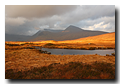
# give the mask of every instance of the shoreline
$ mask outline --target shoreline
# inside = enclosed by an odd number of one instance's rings
[[[78,50],[115,50],[115,48],[105,48],[95,49],[91,49],[83,48],[85,49],[79,48],[52,48],[46,47],[42,47],[42,48],[55,49],[65,49]],[[38,45],[37,47],[39,47]]]
[[[92,78],[103,79],[101,78],[105,79],[111,77],[114,79],[115,66],[115,56],[104,56],[96,54],[82,55],[63,55],[45,54],[41,53],[41,51],[32,47],[34,45],[21,45],[23,46],[15,45],[7,45],[6,43],[5,48],[5,79],[48,79],[46,78],[52,79],[56,79],[56,77],[58,77],[57,79],[61,79],[65,78],[62,76],[65,76],[67,80],[68,79],[72,79],[74,75],[74,78],[83,76],[81,75],[77,76],[78,73],[82,74],[82,72],[84,77],[85,75],[85,78],[77,78],[80,79]],[[106,72],[104,67],[108,67],[107,70],[108,71],[109,69],[109,72]],[[100,74],[98,75],[93,75],[89,74],[95,72],[93,73]],[[72,73],[71,77],[68,75],[71,74]],[[107,76],[104,77],[105,73]],[[66,74],[61,74],[64,72]],[[104,71],[104,76],[103,73],[103,69]],[[111,71],[112,71],[113,74],[111,74]],[[90,77],[87,75],[91,75]],[[56,75],[58,73],[59,73],[57,76]],[[67,69],[71,68],[70,69],[70,70]],[[101,70],[101,71],[98,70],[102,69]],[[72,70],[71,71],[71,72],[68,71]],[[85,72],[86,70],[87,72],[87,73]],[[76,74],[73,73],[76,72]],[[110,74],[112,75],[107,75]],[[96,70],[95,68],[96,66]],[[111,68],[112,70],[110,70]],[[97,73],[96,71],[97,69]],[[27,76],[26,74],[27,72]],[[69,74],[67,74],[68,72]],[[59,72],[56,72],[57,71]],[[83,73],[84,72],[86,73]],[[59,75],[60,74],[62,75]]]
[[[21,49],[19,50],[5,50],[5,68],[6,70],[11,68],[12,69],[18,68],[19,70],[23,69],[24,70],[25,68],[30,69],[32,67],[38,67],[47,66],[53,63],[57,63],[64,64],[70,62],[81,62],[89,64],[96,61],[99,62],[105,62],[115,64],[115,56],[104,56],[96,54],[82,55],[60,55],[48,54],[44,54],[35,49]],[[19,68],[18,66],[19,64]]]
[[[10,58],[13,63],[15,62],[13,61],[17,61],[19,59],[23,61],[26,60],[31,63],[31,57],[34,61],[36,58],[35,58],[37,55],[37,58],[40,58],[36,60],[40,61],[38,60],[42,58],[45,58],[41,61],[43,61],[48,58],[50,58],[50,61],[54,61],[55,59],[59,61],[60,63],[61,61],[59,60],[63,59],[66,60],[66,59],[67,58],[72,57],[71,62],[74,61],[73,59],[77,60],[75,59],[79,59],[80,60],[77,61],[80,61],[81,60],[82,63],[83,59],[82,61],[81,59],[75,57],[77,56],[82,57],[87,59],[88,60],[89,60],[89,56],[93,56],[92,57],[96,56],[94,59],[90,59],[93,60],[97,60],[99,58],[95,58],[97,57],[101,56],[100,57],[101,58],[105,57],[106,60],[108,60],[108,58],[112,57],[114,61],[115,57],[116,56],[103,56],[97,55],[99,54],[89,55],[87,53],[87,57],[85,57],[86,55],[80,55],[81,54],[75,55],[59,55],[49,54],[45,54],[40,51],[40,49],[35,49],[35,46],[43,47],[47,48],[45,47],[49,48],[47,46],[56,46],[57,45],[59,48],[56,49],[63,49],[62,45],[63,46],[65,45],[69,47],[70,48],[67,48],[68,49],[71,49],[69,46],[74,46],[75,48],[75,45],[71,44],[72,45],[68,44],[53,44],[48,43],[50,44],[42,43],[44,44],[39,43],[35,44],[37,43],[27,43],[21,42],[23,43],[16,42],[12,42],[8,43],[10,42],[5,42],[5,61],[10,61]],[[86,46],[86,48],[88,48],[88,47],[93,46],[98,46],[96,45],[90,44],[92,45],[83,45]],[[89,50],[95,50],[95,47],[91,48],[93,49],[89,49]],[[76,50],[80,50],[82,49],[78,49],[78,48],[76,49],[72,48],[73,51],[73,49]],[[82,47],[80,45],[82,45],[81,43],[78,47]],[[107,50],[105,49],[99,49],[102,50]],[[71,59],[67,59],[69,62],[70,60]],[[55,49],[55,47],[54,48],[52,47],[52,49]],[[83,49],[82,50],[85,50],[85,48]],[[65,47],[64,49],[67,49]],[[44,62],[43,65],[45,65]],[[40,56],[45,56],[43,57]],[[37,63],[39,64],[38,61]],[[86,49],[87,51],[88,49]],[[102,59],[101,61],[103,61]],[[26,62],[25,63],[26,65]]]

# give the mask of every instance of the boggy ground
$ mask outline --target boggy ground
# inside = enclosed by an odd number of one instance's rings
[[[57,49],[55,48],[62,49],[75,49],[88,50],[102,49],[115,49],[115,45],[114,47],[115,44],[109,44],[111,45],[107,44],[109,45],[104,44],[100,44],[88,43],[83,43],[85,44],[81,43],[83,44],[79,43],[58,43],[60,44],[56,43],[45,43],[47,44],[43,45],[43,47],[48,48]]]
[[[115,79],[115,56],[102,56],[95,54],[97,55],[56,55],[42,54],[39,50],[33,49],[35,48],[27,44],[23,45],[17,45],[19,44],[12,45],[8,45],[6,42],[5,47],[5,78],[8,79]]]

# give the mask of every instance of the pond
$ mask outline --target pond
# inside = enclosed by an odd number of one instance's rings
[[[97,54],[106,56],[106,54],[112,55],[110,54],[115,52],[115,50],[114,49],[110,49],[100,50],[82,50],[68,49],[52,49],[46,48],[42,48],[43,51],[47,51],[52,53],[50,54],[54,54],[58,55],[59,54],[63,55],[70,54],[68,55],[78,54],[82,55],[82,54],[86,55],[84,54]]]

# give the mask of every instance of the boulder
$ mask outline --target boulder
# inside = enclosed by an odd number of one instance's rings
[[[110,54],[113,56],[115,56],[115,52]]]
[[[47,54],[51,54],[51,52],[47,52]]]
[[[111,56],[108,54],[106,54],[106,56]]]

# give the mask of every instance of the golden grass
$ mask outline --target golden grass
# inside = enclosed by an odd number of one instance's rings
[[[55,48],[68,48],[69,49],[70,48],[75,49],[79,49],[83,48],[88,49],[91,47],[99,48],[97,47],[102,48],[111,48],[115,49],[115,32],[113,33],[109,33],[95,36],[91,36],[89,37],[83,38],[72,40],[58,41],[51,40],[45,41],[41,41],[27,42],[6,42],[7,45],[7,43],[10,44],[26,44],[26,46],[34,45],[35,46],[43,46],[48,43],[51,43],[56,44],[60,46],[57,46],[55,45]],[[47,46],[45,46],[51,48],[53,47]]]
[[[61,41],[58,42],[63,43],[71,43],[69,42],[76,43],[85,43],[83,42],[88,43],[88,42],[91,43],[113,43],[114,45],[115,41],[115,32],[113,33],[109,33],[95,36],[91,36],[84,38],[77,39],[73,40]]]
[[[31,49],[22,49],[18,50],[5,50],[5,67],[6,71],[8,69],[14,69],[19,71],[20,70],[24,70],[22,71],[30,69],[34,67],[38,67],[47,66],[53,63],[57,63],[64,64],[71,62],[79,62],[91,64],[91,63],[96,61],[99,62],[105,62],[115,64],[115,56],[108,56],[92,55],[55,55],[43,54],[38,51],[39,50]]]

